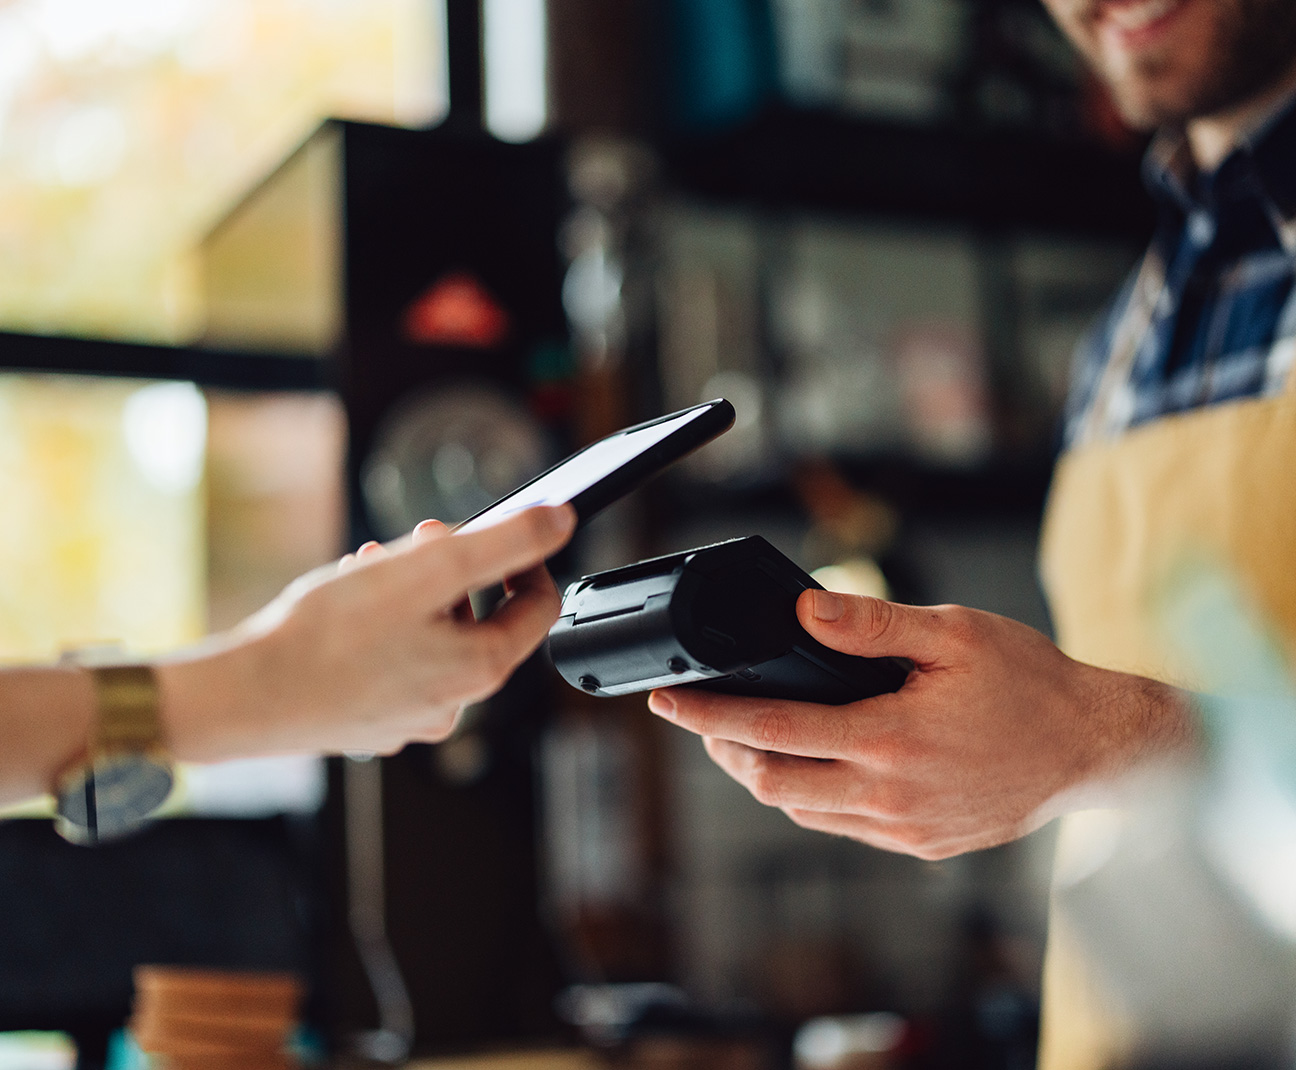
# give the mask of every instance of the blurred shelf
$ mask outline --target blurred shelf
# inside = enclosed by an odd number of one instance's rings
[[[888,456],[839,462],[841,470],[853,485],[882,497],[911,516],[977,516],[1036,515],[1042,511],[1051,478],[1053,457],[1041,455],[993,458],[977,464],[963,467],[936,464],[905,456]]]
[[[908,126],[854,118],[829,112],[777,108],[739,129],[667,139],[659,147],[670,183],[678,189],[707,201],[747,205],[768,210],[887,215],[997,229],[1012,228],[1143,240],[1154,222],[1151,204],[1139,180],[1137,152],[1118,153],[1089,142],[1059,140],[1020,131],[979,131],[953,126]]]
[[[1017,518],[1034,521],[1042,511],[1051,479],[1054,457],[1043,454],[991,458],[974,465],[958,466],[928,462],[903,453],[828,458],[852,486],[885,500],[910,518],[972,520]],[[716,484],[676,478],[669,480],[677,518],[703,513],[722,515],[736,521],[764,515],[790,515],[805,511],[793,488],[791,467],[779,478],[752,485]]]
[[[333,363],[311,354],[248,352],[6,332],[0,332],[0,370],[191,381],[207,387],[272,391],[315,391],[333,388]]]

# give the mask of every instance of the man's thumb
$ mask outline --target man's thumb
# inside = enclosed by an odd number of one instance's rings
[[[845,653],[869,657],[903,657],[921,664],[935,659],[937,616],[932,611],[870,597],[846,595],[812,588],[801,593],[797,605],[799,621],[813,637],[827,646]]]

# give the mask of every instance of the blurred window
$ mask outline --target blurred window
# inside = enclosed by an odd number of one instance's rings
[[[8,329],[178,341],[190,337],[199,326],[200,304],[193,249],[204,233],[257,181],[272,169],[327,115],[422,126],[445,112],[444,0],[0,0],[0,263],[0,325]]]
[[[38,375],[0,376],[0,497],[7,505],[0,540],[0,658],[9,661],[53,659],[66,647],[113,642],[139,652],[156,652],[198,638],[205,621],[203,487],[207,405],[193,384]]]
[[[483,0],[485,120],[489,131],[502,140],[524,142],[539,136],[547,122],[546,0]]]

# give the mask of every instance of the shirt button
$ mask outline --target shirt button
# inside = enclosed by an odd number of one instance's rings
[[[1215,222],[1209,214],[1202,210],[1195,210],[1189,216],[1187,224],[1188,236],[1193,243],[1199,246],[1206,246],[1213,240],[1216,230]]]

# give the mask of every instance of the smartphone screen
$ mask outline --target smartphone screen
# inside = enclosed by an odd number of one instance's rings
[[[458,532],[473,531],[496,522],[513,513],[535,506],[571,503],[576,509],[579,523],[583,523],[607,505],[631,491],[670,464],[727,430],[733,424],[734,410],[729,401],[718,399],[623,430],[584,448],[457,527]]]

